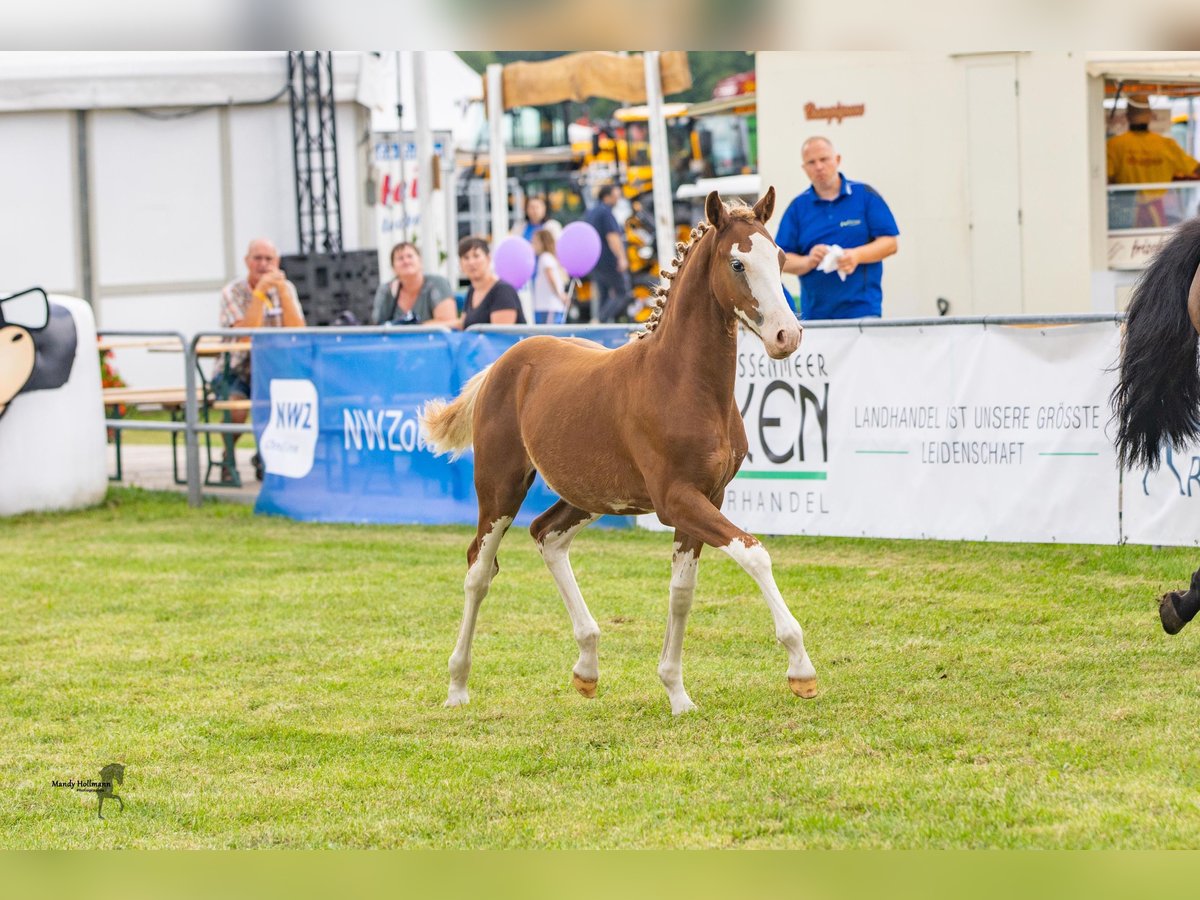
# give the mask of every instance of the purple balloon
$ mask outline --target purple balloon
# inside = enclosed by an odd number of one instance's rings
[[[558,239],[556,248],[558,259],[571,277],[580,278],[587,276],[595,266],[601,255],[601,241],[598,231],[590,224],[583,221],[576,221],[566,226]]]
[[[493,254],[493,262],[496,275],[516,288],[521,288],[529,281],[535,270],[536,264],[535,253],[529,241],[517,236],[508,236],[497,245]]]

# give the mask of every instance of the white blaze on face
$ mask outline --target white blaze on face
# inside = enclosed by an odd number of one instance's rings
[[[750,236],[750,251],[741,251],[736,243],[730,250],[731,257],[742,262],[749,287],[762,321],[757,323],[753,316],[740,309],[736,310],[737,314],[750,330],[761,338],[769,354],[775,358],[790,355],[799,344],[802,331],[795,314],[787,304],[782,288],[779,249],[765,233],[755,232]]]

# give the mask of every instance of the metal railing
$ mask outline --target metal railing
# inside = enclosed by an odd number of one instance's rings
[[[199,485],[199,461],[197,437],[195,427],[198,421],[198,412],[196,388],[196,369],[190,362],[195,356],[189,352],[189,342],[181,332],[145,330],[116,330],[100,329],[97,333],[98,337],[113,338],[159,339],[178,341],[180,350],[185,360],[184,385],[184,422],[162,422],[120,418],[104,418],[105,427],[117,431],[126,430],[184,432],[185,466],[190,506],[198,506],[200,502]]]
[[[202,501],[204,481],[200,476],[200,435],[253,433],[254,427],[248,423],[202,421],[198,380],[201,376],[197,348],[202,339],[245,339],[260,335],[307,337],[318,335],[339,340],[344,336],[393,335],[427,333],[447,333],[453,330],[440,324],[419,326],[331,326],[318,329],[305,328],[214,329],[196,332],[190,339],[175,331],[99,329],[98,334],[108,338],[160,339],[179,342],[184,362],[184,417],[182,421],[165,422],[105,417],[104,422],[107,429],[182,432],[184,436],[186,481],[189,506],[198,507]],[[1054,326],[1110,322],[1118,325],[1125,320],[1125,313],[1069,314],[910,318],[884,319],[880,318],[805,321],[804,328],[855,327],[859,328],[934,327],[946,325],[1019,326],[1049,325]],[[525,335],[544,334],[568,334],[585,335],[589,332],[624,328],[631,332],[641,329],[641,323],[597,325],[483,325],[470,327],[470,332]],[[208,400],[205,396],[203,405],[208,409]]]
[[[1124,321],[1126,313],[1105,312],[1101,313],[1058,314],[1039,315],[1035,314],[896,318],[892,319],[876,318],[821,320],[807,320],[802,322],[803,328],[857,327],[861,330],[867,328],[920,327],[950,325],[1015,326],[1026,327],[1040,325],[1071,325],[1107,322],[1119,323]]]
[[[337,338],[347,335],[442,333],[451,330],[441,325],[397,327],[387,326],[347,326],[312,328],[215,329],[196,332],[189,340],[179,331],[98,329],[97,336],[105,338],[135,339],[142,341],[178,342],[184,365],[184,420],[167,422],[105,417],[104,422],[106,429],[182,433],[184,437],[186,485],[189,505],[196,508],[201,504],[205,479],[200,478],[200,435],[253,433],[253,425],[246,423],[201,421],[201,407],[198,381],[201,377],[197,348],[202,339],[251,339],[256,335],[328,335]],[[149,349],[149,345],[130,345],[123,348],[119,346],[110,349]],[[207,408],[207,396],[203,403]]]

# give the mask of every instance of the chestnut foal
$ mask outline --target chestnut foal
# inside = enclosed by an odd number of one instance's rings
[[[571,617],[580,655],[573,669],[573,684],[587,698],[596,695],[599,627],[586,606],[569,563],[568,549],[577,532],[603,514],[639,514],[655,511],[662,522],[675,528],[668,622],[658,672],[675,715],[695,708],[682,681],[682,642],[704,543],[725,551],[756,581],[773,616],[776,636],[789,652],[788,680],[794,694],[808,699],[816,695],[816,674],[804,646],[801,627],[787,607],[773,578],[770,557],[759,541],[724,518],[719,508],[725,489],[748,452],[744,426],[733,397],[738,323],[758,336],[771,358],[784,359],[797,350],[803,330],[784,299],[780,278],[783,256],[764,226],[774,210],[774,187],[753,206],[726,206],[714,190],[706,199],[707,222],[693,230],[691,243],[677,245],[676,271],[663,273],[673,286],[660,292],[655,314],[637,340],[612,351],[586,340],[535,336],[521,341],[469,381],[453,403],[430,401],[421,414],[427,440],[437,453],[460,453],[473,444],[479,516],[478,531],[468,550],[463,622],[451,659],[447,707],[467,703],[472,640],[479,608],[498,569],[497,550],[537,471],[561,499],[535,520],[530,529]]]

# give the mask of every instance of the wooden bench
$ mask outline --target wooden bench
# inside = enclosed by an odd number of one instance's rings
[[[186,391],[183,387],[149,388],[110,388],[102,389],[102,399],[105,406],[146,406],[175,407],[182,406],[186,399]],[[196,393],[198,402],[203,403],[203,391],[198,387]]]
[[[222,399],[213,401],[209,406],[212,410],[225,412],[240,411],[249,411],[252,407],[252,401],[248,399]]]
[[[172,421],[181,421],[186,400],[186,389],[167,387],[163,388],[106,388],[101,392],[105,407],[117,407],[118,413],[113,418],[124,418],[119,412],[119,407],[158,408],[169,410]],[[240,486],[241,480],[236,470],[236,461],[214,461],[211,434],[205,433],[204,438],[208,461],[204,482],[209,485]],[[253,407],[250,399],[212,399],[204,394],[203,388],[197,386],[196,393],[201,419],[208,421],[208,411],[220,412],[228,422],[229,414],[236,411],[248,411]],[[116,454],[116,471],[109,480],[122,480],[121,428],[113,426]],[[178,484],[187,484],[186,478],[180,478],[177,449],[180,429],[171,432],[174,481]],[[213,480],[213,469],[220,471],[217,480]]]
[[[122,408],[156,408],[168,410],[172,421],[180,421],[187,394],[185,388],[176,387],[144,388],[111,387],[102,389],[102,402],[106,408],[110,407],[114,410],[112,418],[120,419],[127,417],[122,412]],[[119,481],[123,478],[122,429],[118,426],[112,426],[116,463],[116,469],[110,480]],[[181,479],[179,475],[176,450],[179,431],[171,431],[171,437],[174,481],[178,484],[186,484],[186,478]],[[204,399],[203,390],[197,387],[197,401],[203,405]]]
[[[131,339],[117,337],[111,338],[100,336],[97,341],[97,350],[102,353],[113,351],[129,349],[158,350],[166,348],[174,348],[182,351],[182,346],[179,341],[167,338],[159,338],[143,339],[139,338]]]

